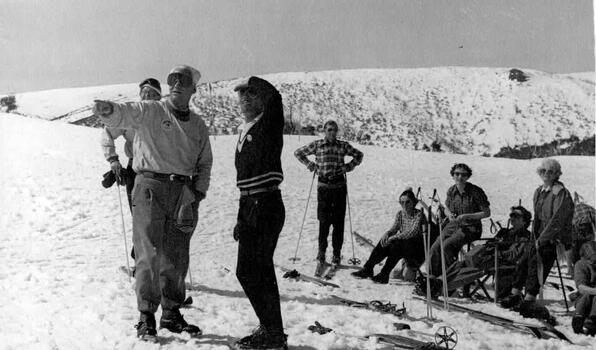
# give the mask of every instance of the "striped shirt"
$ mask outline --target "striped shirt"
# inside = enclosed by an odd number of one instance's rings
[[[426,220],[421,210],[415,209],[412,216],[407,215],[403,210],[398,211],[396,215],[395,220],[393,225],[388,231],[389,236],[394,236],[398,239],[408,239],[416,237],[422,233],[422,227],[426,224]]]
[[[306,157],[310,155],[315,155],[315,162],[318,167],[319,178],[328,179],[332,179],[341,174],[342,168],[345,164],[344,157],[349,156],[353,158],[347,165],[347,171],[353,170],[356,166],[360,164],[363,158],[363,153],[351,146],[348,142],[339,140],[329,141],[325,139],[321,139],[313,142],[296,150],[294,154],[300,162],[307,166],[314,164]]]

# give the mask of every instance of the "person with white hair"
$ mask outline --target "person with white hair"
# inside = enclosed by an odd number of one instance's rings
[[[208,130],[202,118],[189,109],[189,103],[200,77],[199,71],[185,64],[173,68],[166,79],[170,90],[168,98],[162,101],[148,101],[121,103],[99,100],[95,101],[94,112],[106,126],[111,127],[136,130],[136,136],[133,143],[133,169],[138,174],[132,196],[133,215],[133,242],[136,258],[136,284],[137,306],[141,316],[137,325],[137,337],[147,341],[158,341],[154,314],[161,304],[162,310],[160,326],[176,333],[186,332],[195,335],[201,334],[200,328],[185,321],[179,310],[185,298],[185,277],[188,271],[190,240],[198,221],[198,203],[204,199],[209,186],[212,163],[212,155]]]
[[[532,317],[537,309],[536,298],[540,291],[541,286],[546,279],[557,258],[556,244],[560,242],[567,246],[571,243],[572,220],[574,209],[574,204],[570,193],[559,179],[562,174],[560,163],[556,159],[548,158],[543,160],[537,169],[537,173],[543,182],[535,191],[533,196],[534,214],[534,220],[531,232],[535,244],[529,245],[525,253],[516,265],[515,278],[511,295],[505,298],[501,303],[502,307],[518,309],[523,317]],[[521,291],[525,286],[525,297]]]

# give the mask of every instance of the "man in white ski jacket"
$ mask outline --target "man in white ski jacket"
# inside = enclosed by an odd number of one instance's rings
[[[204,199],[209,186],[212,163],[212,156],[207,127],[201,117],[189,109],[189,102],[196,89],[201,73],[189,66],[175,66],[166,79],[170,89],[170,96],[165,101],[150,101],[119,103],[97,100],[93,110],[108,127],[133,129],[137,132],[133,142],[133,169],[138,175],[132,195],[133,213],[133,240],[136,256],[136,284],[137,306],[141,316],[137,325],[137,336],[143,340],[157,341],[156,323],[154,315],[160,304],[163,310],[159,326],[176,333],[186,332],[192,335],[202,334],[198,326],[186,323],[179,310],[185,298],[185,277],[188,272],[190,239],[197,224],[199,202]]]

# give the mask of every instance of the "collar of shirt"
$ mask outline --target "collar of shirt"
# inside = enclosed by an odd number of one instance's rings
[[[264,113],[262,113],[252,120],[252,121],[244,123],[241,128],[240,138],[238,142],[238,151],[240,152],[242,149],[243,144],[247,137],[248,131],[262,118],[263,114]]]
[[[541,192],[547,192],[551,191],[552,187],[553,186],[542,185],[541,188]]]
[[[461,196],[465,195],[468,191],[470,183],[466,183],[461,193],[459,190],[459,187],[456,185],[455,184],[456,194],[459,194]]]
[[[336,139],[332,141],[328,140],[327,138],[323,138],[323,144],[334,145],[339,144],[339,141]]]

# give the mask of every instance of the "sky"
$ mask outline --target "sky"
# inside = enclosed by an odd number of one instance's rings
[[[195,0],[110,0],[94,1],[72,0],[2,0],[3,19],[0,23],[0,94],[51,89],[139,82],[150,75],[163,82],[171,67],[180,63],[192,65],[201,71],[205,82],[267,73],[367,68],[404,68],[450,66],[507,67],[529,68],[555,73],[594,71],[594,6],[592,0],[359,0],[353,1],[291,0],[228,0],[201,1]]]

